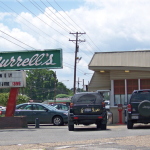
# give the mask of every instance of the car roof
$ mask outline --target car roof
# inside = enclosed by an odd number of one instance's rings
[[[150,89],[142,89],[138,90],[134,90],[133,93],[136,93],[144,91],[149,91],[150,93]]]
[[[100,93],[98,92],[79,92],[77,93],[74,94],[89,94]]]
[[[29,104],[37,104],[44,105],[48,105],[46,104],[34,102],[28,102],[26,103],[22,103],[17,105]]]

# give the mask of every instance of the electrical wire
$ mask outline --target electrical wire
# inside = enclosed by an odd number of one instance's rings
[[[19,40],[9,35],[1,30],[0,31],[1,32],[12,38],[25,45],[35,50],[36,50],[36,49],[30,46]]]
[[[28,11],[30,11],[34,16],[37,16],[28,9],[26,7],[19,2],[19,3],[27,9]],[[6,39],[6,40],[11,42],[10,40],[7,40],[6,38],[3,37],[2,38]],[[18,44],[16,44],[16,43],[12,42],[13,43],[19,46]],[[80,72],[80,71],[83,72],[82,70],[79,71]],[[23,49],[26,49],[22,47]],[[40,19],[40,20],[43,21]],[[18,1],[18,0],[17,0]],[[45,22],[44,23],[45,23]],[[56,30],[57,31],[57,30]],[[23,44],[24,44],[24,43]],[[21,46],[20,46],[21,47]],[[77,68],[78,69],[78,68]]]
[[[62,25],[59,24],[56,20],[54,20],[55,19],[48,14],[47,12],[44,14],[48,18],[53,21],[55,24],[62,28],[63,30],[67,31],[69,33],[69,30],[62,26]],[[39,11],[43,13],[42,8],[34,1],[34,3],[31,0],[29,0],[33,6],[35,6]],[[35,3],[35,4],[34,3]],[[36,4],[36,5],[35,4]],[[37,6],[36,5],[37,5]]]
[[[84,31],[81,27],[80,28],[78,24],[75,23],[77,22],[72,21],[74,20],[70,18],[70,17],[63,9],[56,1],[57,0],[54,0],[54,1],[58,7],[62,10],[71,21],[82,31]],[[102,50],[99,50],[99,49],[88,35],[87,34],[88,37],[92,42],[95,47],[100,51]]]
[[[50,10],[58,19],[58,17],[53,11],[52,12],[50,8],[49,10],[49,7],[43,2],[41,1],[43,0],[40,0],[43,5],[47,8],[48,8],[49,12]],[[71,30],[72,32],[72,30],[60,17],[59,20],[61,20],[65,26]],[[60,13],[56,10],[63,18],[64,19],[66,20]],[[46,0],[52,7],[53,9],[53,6]]]
[[[18,0],[16,0],[17,2],[27,10],[33,15],[36,17],[45,24],[60,34],[68,39],[69,39],[69,38],[57,30],[51,26],[46,22],[42,20],[42,19],[37,16],[25,6]]]
[[[0,37],[18,46],[26,50],[27,50],[27,49],[11,41],[1,36]]]
[[[0,1],[0,2],[8,8],[15,13],[20,17],[26,21],[34,27],[36,28],[43,33],[48,37],[61,44],[62,45],[64,45],[67,49],[66,45],[65,45],[57,40],[50,36],[45,32],[30,22],[26,19],[20,15],[15,11],[9,7],[9,6],[4,3]],[[43,38],[49,41],[49,40],[42,36],[32,28],[29,26],[23,23],[25,25],[37,34],[41,36]],[[4,9],[4,8],[0,6],[2,9],[6,11],[6,9]]]

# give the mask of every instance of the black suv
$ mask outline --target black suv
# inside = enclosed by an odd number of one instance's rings
[[[97,92],[80,92],[82,93],[77,93],[72,97],[68,114],[68,129],[69,131],[73,131],[74,129],[74,124],[78,125],[81,124],[85,125],[96,124],[98,129],[101,128],[102,130],[106,130],[107,122],[107,112],[105,108],[105,104],[104,101],[103,96],[101,93]]]
[[[135,122],[136,123],[142,123],[146,124],[150,123],[150,89],[145,89],[141,90],[134,90],[132,94],[129,102],[127,106],[127,127],[128,129],[132,129]]]

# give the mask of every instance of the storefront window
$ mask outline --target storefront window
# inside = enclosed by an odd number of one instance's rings
[[[123,94],[119,94],[121,95],[115,95],[115,101],[114,105],[117,106],[118,104],[122,104],[125,105],[125,95]]]
[[[123,104],[124,106],[125,100],[125,80],[114,80],[114,105],[117,106],[119,104]]]

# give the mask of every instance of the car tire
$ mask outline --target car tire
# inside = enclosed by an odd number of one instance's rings
[[[139,114],[144,117],[150,117],[150,101],[146,100],[145,100],[141,102],[138,107]]]
[[[101,122],[97,122],[96,125],[97,125],[97,129],[101,128]]]
[[[127,120],[127,127],[128,129],[132,129],[133,127],[133,122],[131,120]]]
[[[53,119],[53,123],[56,127],[57,126],[63,125],[63,121],[62,117],[58,116],[55,116]]]
[[[69,125],[68,123],[68,130],[70,131],[74,131],[74,123],[73,125]]]
[[[101,124],[101,130],[106,130],[107,126],[107,124]]]

